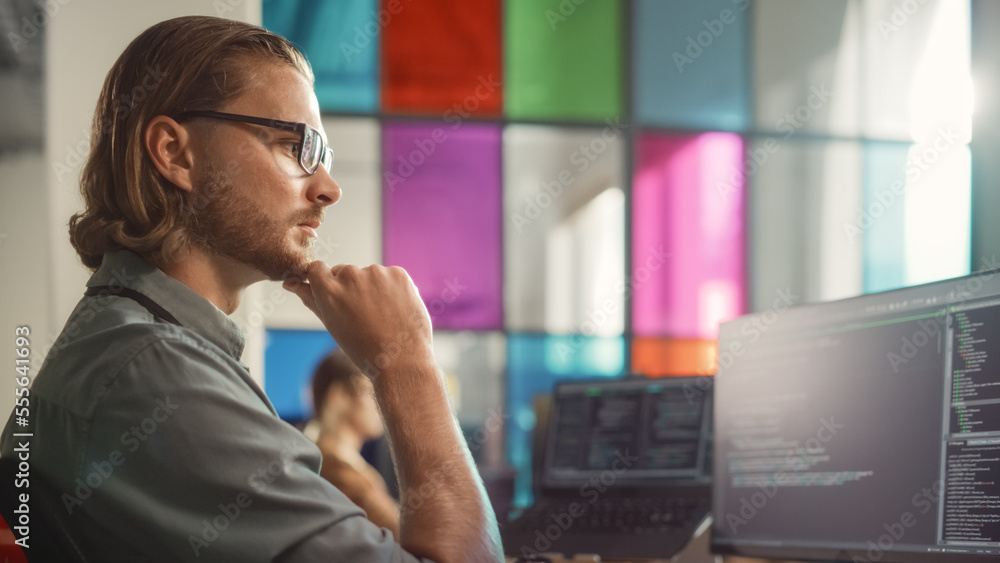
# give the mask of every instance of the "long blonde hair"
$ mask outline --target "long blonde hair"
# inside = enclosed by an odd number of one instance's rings
[[[144,147],[143,134],[150,121],[158,115],[175,116],[184,111],[218,109],[255,85],[254,67],[268,63],[289,64],[313,82],[313,73],[306,59],[289,41],[258,26],[214,17],[190,16],[163,21],[145,30],[126,48],[107,75],[97,104],[92,126],[90,154],[82,172],[81,189],[86,210],[72,216],[69,222],[70,241],[86,266],[96,270],[105,252],[125,248],[135,251],[162,268],[173,263],[191,240],[187,226],[193,206],[192,196],[172,184],[157,171]]]

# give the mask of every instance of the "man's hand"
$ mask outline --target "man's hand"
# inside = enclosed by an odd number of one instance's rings
[[[306,282],[284,282],[284,287],[293,292],[317,315],[338,344],[361,370],[374,379],[376,397],[385,424],[401,490],[400,544],[411,553],[443,563],[459,563],[503,560],[498,527],[481,481],[471,462],[472,458],[449,406],[442,373],[434,360],[430,317],[412,280],[402,268],[373,265],[365,268],[345,265],[330,267],[318,260],[309,266]]]
[[[434,365],[431,321],[416,287],[404,269],[377,265],[360,268],[350,265],[338,265],[331,268],[321,261],[315,261],[309,267],[306,282],[285,281],[282,287],[295,293],[319,318],[338,344],[358,366],[370,376],[389,367]]]

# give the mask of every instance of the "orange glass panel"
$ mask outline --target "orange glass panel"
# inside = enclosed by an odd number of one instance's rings
[[[632,351],[632,371],[650,377],[704,375],[715,375],[717,364],[717,340],[701,339],[673,339],[636,337],[633,342]]]
[[[383,110],[392,113],[438,114],[457,125],[468,116],[499,116],[502,107],[501,8],[500,0],[436,0],[432,2],[412,2],[404,0],[381,0],[381,10],[385,23],[382,27],[382,96]]]

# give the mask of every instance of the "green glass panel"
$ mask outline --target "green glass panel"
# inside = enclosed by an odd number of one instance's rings
[[[588,1],[579,5],[569,0],[509,0],[506,5],[505,47],[506,73],[505,111],[509,117],[521,119],[588,119],[601,120],[620,114],[622,103],[621,2],[617,0]]]

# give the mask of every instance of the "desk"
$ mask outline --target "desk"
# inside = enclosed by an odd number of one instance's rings
[[[792,561],[780,561],[727,556],[715,556],[710,553],[710,526],[703,526],[701,532],[679,553],[671,559],[644,560],[640,563],[797,563]],[[578,557],[574,559],[553,559],[553,563],[595,563],[595,558]],[[602,563],[627,563],[620,560],[601,560]],[[516,559],[508,558],[506,563],[513,563]]]

